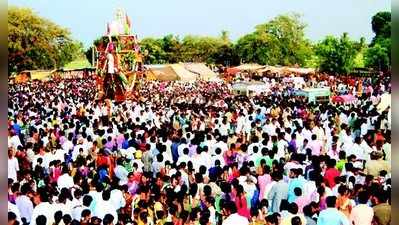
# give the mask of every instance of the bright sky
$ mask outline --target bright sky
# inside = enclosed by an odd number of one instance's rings
[[[233,41],[245,34],[253,31],[256,25],[267,21],[280,14],[291,12],[296,12],[302,15],[302,20],[307,24],[306,33],[307,37],[314,41],[320,40],[327,35],[339,36],[344,32],[348,32],[350,37],[357,39],[364,36],[369,42],[374,35],[371,29],[371,18],[377,11],[391,11],[391,1],[387,0],[248,0],[244,1],[234,0],[151,0],[108,0],[104,1],[96,0],[9,0],[7,4],[12,5],[30,7],[40,15],[50,19],[60,25],[69,28],[75,38],[83,42],[87,48],[94,39],[104,34],[106,30],[106,23],[112,20],[117,8],[125,9],[132,21],[134,32],[138,34],[139,38],[148,37],[158,37],[168,34],[176,34],[182,36],[189,34],[218,36],[222,30],[228,30]]]

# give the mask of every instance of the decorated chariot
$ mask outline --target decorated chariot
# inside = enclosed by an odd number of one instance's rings
[[[141,49],[138,43],[137,35],[133,35],[131,31],[131,23],[129,18],[123,10],[120,9],[116,11],[115,20],[107,24],[107,31],[105,35],[95,41],[94,42],[93,50],[94,62],[97,74],[98,99],[108,99],[120,102],[133,97],[133,92],[143,75],[143,69]]]

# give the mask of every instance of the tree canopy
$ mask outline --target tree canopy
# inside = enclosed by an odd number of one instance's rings
[[[366,66],[382,71],[390,70],[391,60],[391,12],[380,12],[373,16],[371,21],[372,29],[375,34],[375,36],[366,52],[366,61],[365,59]]]
[[[28,69],[51,69],[61,67],[75,59],[77,56],[82,54],[83,44],[73,40],[69,31],[44,18],[40,17],[29,8],[11,7],[8,8],[8,60],[9,63],[8,68],[10,72],[16,72]]]
[[[346,32],[339,38],[331,36],[327,36],[324,40],[317,44],[316,49],[316,53],[320,59],[320,64],[319,66],[321,71],[336,74],[348,74],[354,68],[356,56],[360,49],[362,45],[352,40],[351,41]]]
[[[238,40],[236,47],[238,54],[244,62],[251,62],[272,65],[304,65],[307,60],[310,59],[312,51],[310,41],[305,38],[304,30],[306,25],[302,23],[298,14],[288,14],[284,15],[281,15],[264,24],[257,25],[254,32],[244,36]]]

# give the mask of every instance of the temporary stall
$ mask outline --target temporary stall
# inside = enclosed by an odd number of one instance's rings
[[[178,81],[176,80],[188,82],[197,80],[198,76],[190,71],[186,70],[182,64],[167,64],[169,65],[165,65],[147,66],[148,70],[146,74],[147,79],[151,80],[170,81]]]
[[[302,96],[307,98],[309,103],[312,102],[329,102],[331,94],[331,92],[329,88],[304,88],[306,89],[299,90],[294,93],[297,96]]]
[[[303,77],[284,77],[283,80],[284,83],[289,83],[293,84],[296,89],[298,89],[303,88],[306,84],[306,83]]]
[[[27,70],[19,73],[16,77],[16,83],[24,83],[30,80],[42,80],[40,81],[49,80],[52,76],[52,74],[57,70]]]
[[[253,95],[257,95],[262,93],[266,93],[270,91],[269,86],[266,84],[262,82],[237,82],[233,84],[231,88],[233,94],[242,95],[248,95],[246,96]]]

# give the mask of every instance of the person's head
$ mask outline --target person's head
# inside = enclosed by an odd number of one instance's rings
[[[291,225],[303,225],[299,216],[296,216],[292,218],[291,221]]]
[[[334,208],[336,204],[336,199],[338,199],[334,196],[328,196],[326,199],[326,203],[328,208]]]
[[[295,215],[296,214],[297,214],[299,209],[297,204],[293,202],[289,204],[288,207],[288,212],[290,212],[290,213]]]
[[[379,204],[386,203],[389,197],[388,194],[389,194],[388,191],[383,190],[385,189],[380,188],[377,192],[373,197],[372,199],[376,205]]]
[[[346,158],[346,152],[344,151],[340,151],[339,154],[339,159],[341,160],[345,160]]]
[[[307,205],[303,207],[303,211],[304,215],[308,217],[312,217],[314,214],[312,210],[312,208],[310,204],[308,205]]]
[[[295,195],[298,197],[302,195],[302,189],[299,187],[295,187],[294,190]]]
[[[230,201],[225,201],[222,205],[222,213],[224,216],[228,216],[237,212],[237,208],[234,202]]]
[[[327,167],[330,168],[334,168],[336,164],[336,160],[334,159],[329,159],[327,162]]]
[[[36,225],[46,225],[47,221],[47,218],[43,215],[39,215],[36,219]]]
[[[96,225],[101,225],[102,219],[99,218],[95,216],[91,218],[91,224]]]
[[[8,225],[14,225],[16,221],[17,218],[15,213],[11,212],[8,212]]]
[[[316,134],[312,134],[311,138],[312,140],[316,140],[317,139],[317,135]]]
[[[11,160],[12,156],[13,158],[14,152],[13,150],[9,148],[8,151],[8,156]]]
[[[147,224],[148,217],[148,213],[145,211],[139,213],[139,217],[140,221],[141,221],[145,224]]]
[[[69,225],[71,223],[72,219],[71,215],[67,214],[64,214],[62,219],[64,224],[67,225]]]
[[[338,193],[342,196],[346,195],[348,192],[348,190],[346,186],[344,185],[340,185],[338,188]]]
[[[271,214],[273,215],[269,215],[266,217],[266,221],[267,225],[277,225],[279,224],[278,217],[276,214]]]
[[[63,213],[62,211],[59,211],[55,212],[54,216],[54,220],[56,224],[59,224],[61,221],[63,217]]]
[[[81,219],[85,221],[90,221],[91,217],[91,211],[88,209],[84,209],[81,213]]]
[[[106,189],[108,190],[104,190],[102,193],[102,197],[104,201],[108,201],[110,198],[110,190]]]
[[[208,208],[214,206],[215,202],[215,199],[211,196],[207,196],[205,200],[205,202]]]
[[[280,211],[283,211],[288,210],[289,206],[289,202],[285,199],[283,199],[282,201],[281,199],[280,207]]]
[[[110,214],[106,214],[103,219],[103,225],[114,225],[113,220],[114,220],[114,216]]]
[[[183,151],[184,155],[188,155],[189,153],[189,149],[188,148],[184,148]]]
[[[83,198],[83,205],[87,207],[89,207],[93,199],[90,195],[85,195]]]
[[[369,195],[367,191],[363,191],[359,192],[358,196],[358,200],[360,204],[367,204],[367,203],[369,199]]]
[[[215,153],[218,155],[222,154],[221,153],[221,147],[220,149],[219,147],[215,149]]]

